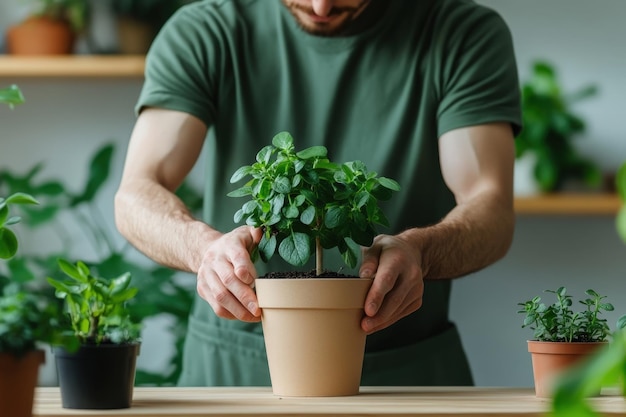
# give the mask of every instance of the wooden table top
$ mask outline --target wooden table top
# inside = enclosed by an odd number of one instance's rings
[[[73,410],[61,408],[59,388],[41,387],[36,390],[34,412],[35,417],[86,416],[146,416],[169,417],[226,416],[232,417],[255,416],[365,416],[460,416],[464,417],[475,416],[544,416],[550,407],[550,400],[535,397],[533,389],[465,387],[362,387],[358,395],[346,397],[307,398],[279,397],[273,395],[270,388],[229,387],[195,388],[157,388],[137,387],[134,391],[132,408],[119,410]],[[607,416],[626,416],[626,400],[619,395],[604,395],[590,400],[593,407]]]

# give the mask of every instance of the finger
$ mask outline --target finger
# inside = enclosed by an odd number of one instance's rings
[[[377,273],[366,297],[364,308],[366,315],[372,317],[376,315],[383,304],[386,296],[393,289],[396,284],[397,279],[397,275],[388,269],[384,269],[384,273],[382,270]]]
[[[379,263],[379,259],[382,249],[379,245],[373,244],[372,246],[368,247],[362,249],[362,261],[359,274],[360,278],[373,278],[378,268]]]
[[[374,317],[364,317],[361,323],[362,328],[367,334],[371,334],[383,329],[393,324],[399,320],[409,315],[420,308],[422,304],[422,299],[421,297],[415,298],[410,301],[405,298],[402,302],[403,305],[391,312],[383,311],[386,308],[381,309],[381,314]]]
[[[256,270],[250,256],[251,252],[260,240],[261,233],[260,229],[256,229],[248,226],[238,228],[238,239],[241,239],[242,245],[233,245],[230,249],[229,256],[233,271],[238,278],[248,286],[252,285],[256,277]]]
[[[231,317],[246,322],[254,322],[260,320],[260,311],[257,306],[255,313],[253,313],[246,308],[233,294],[229,289],[224,286],[216,288],[211,288],[210,292],[209,301],[215,312],[220,317],[227,318]]]

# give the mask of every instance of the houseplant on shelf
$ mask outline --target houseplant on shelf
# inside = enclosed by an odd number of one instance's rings
[[[30,417],[32,413],[34,390],[37,383],[39,367],[45,360],[45,354],[38,344],[58,343],[57,320],[58,314],[54,304],[48,304],[19,286],[17,282],[0,282],[0,416]],[[21,220],[16,216],[9,217],[9,205],[37,204],[36,200],[30,195],[22,193],[15,193],[6,198],[0,198],[0,259],[7,260],[13,257],[18,251],[18,241],[16,235],[8,228]]]
[[[272,144],[260,150],[253,165],[240,167],[231,178],[232,183],[251,177],[244,186],[229,193],[231,197],[250,197],[234,217],[236,223],[243,222],[263,230],[263,236],[252,256],[267,262],[276,252],[292,266],[303,266],[315,253],[316,271],[307,276],[303,273],[269,274],[256,280],[255,286],[262,313],[262,322],[272,386],[274,394],[284,396],[329,396],[358,394],[366,336],[360,327],[365,297],[373,281],[326,271],[323,265],[323,250],[337,248],[346,264],[352,267],[356,266],[358,255],[352,243],[369,246],[376,235],[374,224],[389,225],[377,203],[389,199],[393,191],[400,190],[397,182],[368,171],[361,161],[336,164],[327,159],[327,148],[316,146],[296,152],[291,134],[282,131],[273,138]]]
[[[626,314],[617,319],[616,330],[613,334],[611,343],[590,357],[589,360],[564,372],[556,381],[551,411],[551,415],[555,417],[600,417],[599,413],[595,411],[587,399],[602,388],[621,385],[621,395],[626,399]],[[616,188],[622,204],[616,219],[616,227],[618,234],[625,243],[626,241],[626,161],[618,171],[616,179]]]
[[[532,358],[535,392],[537,397],[550,397],[553,392],[554,381],[560,373],[588,357],[597,350],[607,345],[610,335],[610,330],[606,319],[600,317],[603,311],[614,311],[613,305],[605,301],[606,296],[602,296],[592,289],[585,291],[587,297],[578,301],[586,307],[580,311],[573,311],[573,297],[568,294],[565,287],[561,287],[556,290],[548,290],[544,291],[554,295],[556,299],[552,304],[548,305],[542,302],[538,295],[532,299],[518,304],[523,308],[517,312],[524,315],[523,327],[528,327],[534,330],[533,340],[528,340],[528,348]]]
[[[602,175],[596,164],[579,153],[575,146],[574,139],[585,131],[586,125],[584,120],[573,112],[571,107],[581,100],[594,96],[598,90],[593,84],[571,93],[565,93],[559,82],[555,68],[547,62],[539,61],[534,63],[530,79],[522,84],[522,97],[523,129],[516,139],[516,192],[524,193],[520,186],[523,181],[533,181],[542,193],[562,190],[569,181],[578,181],[590,188],[596,188],[602,183]],[[528,165],[531,172],[522,174],[517,169]]]
[[[55,288],[57,296],[64,299],[70,326],[64,333],[66,338],[79,341],[79,349],[71,350],[61,347],[55,347],[54,351],[57,367],[63,407],[85,409],[112,409],[129,408],[132,401],[136,363],[140,345],[140,325],[131,319],[126,303],[137,294],[137,288],[130,287],[131,275],[127,273],[113,279],[108,279],[94,276],[87,265],[78,260],[75,264],[59,258],[58,265],[68,278],[64,279],[48,278],[49,283]]]
[[[151,43],[154,37],[158,31],[166,21],[178,8],[187,3],[192,2],[189,0],[110,0],[110,7],[117,21],[118,39],[120,52],[124,54],[145,54],[148,50]]]
[[[39,7],[34,11],[23,21],[10,27],[6,33],[8,52],[12,54],[23,55],[46,55],[69,54],[73,52],[76,37],[85,29],[88,12],[88,0],[29,0]]]

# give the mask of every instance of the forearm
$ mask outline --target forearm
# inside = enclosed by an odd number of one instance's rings
[[[408,229],[398,236],[407,241],[421,254],[423,275],[425,279],[447,279],[460,277],[479,270],[500,259],[506,254],[511,244],[514,230],[515,218],[511,199],[500,197],[494,194],[482,193],[458,205],[439,223],[429,227]]]
[[[213,240],[221,234],[204,223],[194,218],[182,201],[173,193],[164,187],[153,181],[145,179],[137,179],[123,182],[115,196],[115,218],[117,227],[120,232],[130,243],[147,256],[161,264],[178,270],[196,273],[202,261],[203,249]]]

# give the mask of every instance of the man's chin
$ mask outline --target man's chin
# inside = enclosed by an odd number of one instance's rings
[[[340,35],[344,31],[346,24],[346,19],[337,19],[333,21],[327,22],[315,22],[308,19],[296,18],[297,22],[302,30],[310,34],[318,36],[326,36],[328,37]]]

